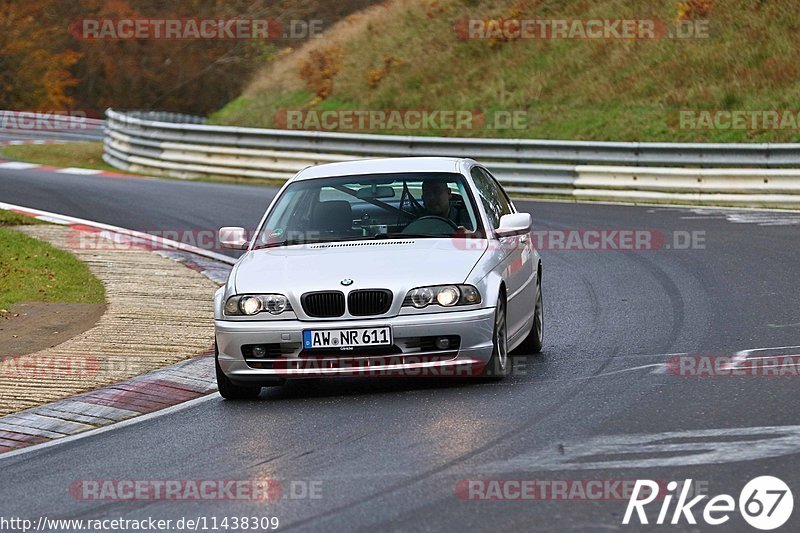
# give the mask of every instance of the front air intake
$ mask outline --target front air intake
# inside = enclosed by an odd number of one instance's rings
[[[343,315],[345,311],[345,298],[343,293],[339,291],[322,291],[318,292],[305,293],[301,297],[301,304],[305,313],[310,317],[319,318],[330,318],[339,317]]]
[[[389,311],[392,303],[392,292],[385,289],[364,289],[351,291],[348,296],[348,311],[353,316],[367,316],[382,315]]]

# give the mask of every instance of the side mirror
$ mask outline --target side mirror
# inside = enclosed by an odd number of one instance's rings
[[[245,237],[245,229],[241,227],[223,227],[219,229],[218,235],[220,243],[223,248],[238,250],[245,250],[248,246],[249,242]]]
[[[508,214],[501,217],[499,226],[495,231],[496,235],[500,238],[522,235],[529,233],[531,228],[532,222],[531,215],[528,213],[514,213],[512,214]]]

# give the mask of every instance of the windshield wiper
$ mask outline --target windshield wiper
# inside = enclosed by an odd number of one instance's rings
[[[295,239],[288,239],[283,241],[270,243],[261,244],[253,247],[253,251],[254,250],[269,248],[273,248],[287,246],[309,244],[317,244],[323,242],[330,242],[332,241],[317,240]]]
[[[423,238],[445,238],[446,236],[433,235],[429,234],[407,233],[393,232],[395,233],[384,233],[378,234],[372,237],[350,238],[344,239],[289,239],[284,241],[262,244],[253,247],[253,250],[282,247],[286,246],[310,244],[315,244],[337,242],[343,242],[360,241],[374,239],[378,240],[383,239]]]
[[[391,233],[381,233],[374,236],[373,239],[383,239],[406,238],[434,238],[445,237],[441,236],[428,234],[410,233],[393,232]]]

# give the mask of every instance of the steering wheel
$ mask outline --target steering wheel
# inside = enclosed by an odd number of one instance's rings
[[[407,225],[402,231],[402,233],[422,233],[451,235],[459,228],[453,221],[447,218],[433,215],[428,215],[416,219]]]

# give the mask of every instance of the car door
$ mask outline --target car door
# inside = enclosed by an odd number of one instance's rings
[[[535,299],[535,287],[534,276],[536,269],[532,259],[532,244],[529,234],[519,236],[506,237],[493,242],[503,251],[501,263],[498,268],[506,282],[508,315],[507,322],[509,342],[515,342],[533,318]],[[473,167],[472,176],[490,223],[496,230],[503,215],[514,213],[515,209],[505,192],[494,177],[484,168],[478,166]]]

